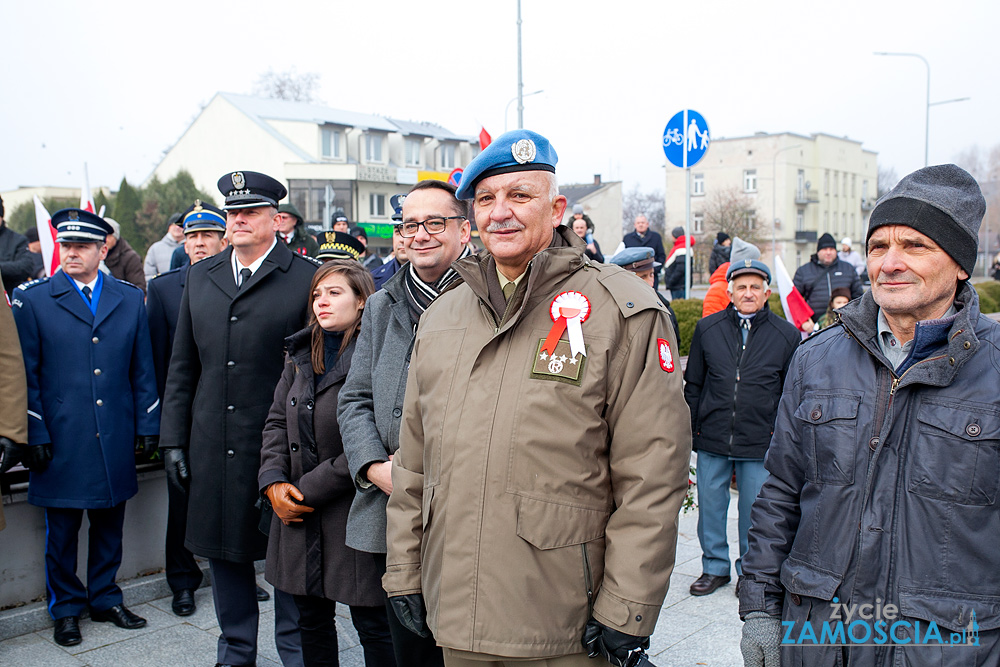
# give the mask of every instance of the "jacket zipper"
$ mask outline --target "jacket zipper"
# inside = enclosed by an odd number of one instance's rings
[[[589,558],[585,542],[581,546],[585,576],[586,591],[588,604],[588,618],[593,615],[593,588],[592,573]]]
[[[739,337],[737,345],[738,349],[736,367],[731,423],[730,431],[729,450],[731,456],[733,453],[738,392],[740,380],[740,371],[742,360],[742,356],[745,352],[745,346],[742,342],[742,331],[738,329],[737,333]],[[748,330],[747,344],[749,341],[750,332]]]

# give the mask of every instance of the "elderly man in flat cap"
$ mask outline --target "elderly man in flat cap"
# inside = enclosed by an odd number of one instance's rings
[[[585,242],[561,223],[566,205],[555,180],[556,151],[542,135],[521,129],[499,137],[466,168],[456,196],[470,200],[486,252],[453,263],[463,281],[440,295],[422,315],[413,348],[388,507],[388,568],[382,582],[401,621],[416,632],[431,632],[443,650],[446,665],[501,665],[517,659],[556,665],[590,665],[588,653],[621,663],[638,660],[656,623],[674,561],[678,512],[686,489],[690,445],[689,416],[681,394],[681,376],[675,338],[664,307],[651,290],[619,267],[591,262],[584,254]]]
[[[80,209],[64,209],[51,215],[61,256],[61,271],[51,277],[22,284],[14,292],[12,302],[24,360],[28,392],[28,452],[22,458],[31,472],[27,501],[45,509],[45,559],[48,611],[55,621],[54,638],[59,645],[72,646],[82,641],[78,618],[88,606],[92,622],[111,622],[124,629],[142,628],[147,622],[124,606],[122,589],[114,581],[122,559],[122,541],[126,501],[138,492],[135,458],[156,448],[160,411],[142,290],[99,271],[100,262],[107,256],[106,238],[113,231],[107,220]],[[78,537],[85,509],[90,523],[86,588],[77,576]]]
[[[731,581],[727,521],[730,498],[730,483],[734,468],[738,487],[738,539],[740,556],[735,563],[737,574],[742,579],[742,556],[746,551],[751,507],[766,477],[763,460],[770,440],[788,364],[802,337],[794,326],[768,309],[770,270],[760,259],[759,248],[736,237],[726,275],[730,304],[724,309],[699,320],[695,328],[685,373],[685,394],[692,416],[693,447],[697,452],[698,537],[702,551],[703,574],[690,585],[690,594],[698,596],[710,594]]]
[[[804,342],[792,359],[765,465],[770,474],[753,506],[739,610],[745,621],[742,646],[747,665],[957,665],[1000,665],[1000,406],[1000,325],[980,314],[978,296],[968,281],[976,261],[978,233],[986,205],[978,183],[954,164],[923,168],[907,176],[875,205],[867,233],[867,267],[872,290],[839,310],[839,322]]]
[[[257,483],[264,424],[284,362],[284,339],[306,326],[309,288],[319,262],[294,252],[275,236],[279,224],[278,203],[288,193],[283,184],[266,175],[245,170],[225,174],[217,185],[225,198],[226,226],[230,247],[190,266],[180,308],[166,382],[162,425],[164,461],[169,483],[189,495],[185,546],[195,554],[209,559],[216,612],[221,628],[218,651],[219,665],[254,665],[256,660],[258,617],[254,562],[266,556],[266,537],[258,528],[261,516],[255,505],[259,497]],[[285,665],[301,660],[301,645],[281,631],[276,641]],[[295,605],[289,594],[275,590],[276,626],[295,616]]]

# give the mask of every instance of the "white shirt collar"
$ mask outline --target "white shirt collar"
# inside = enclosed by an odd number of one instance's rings
[[[231,257],[231,262],[233,270],[234,282],[239,286],[239,273],[242,268],[248,268],[251,272],[251,277],[259,269],[263,262],[270,253],[277,245],[277,236],[275,236],[268,250],[248,266],[241,265],[234,247]]]
[[[74,278],[73,280],[79,290],[80,289],[82,293],[82,291],[85,286],[90,288],[93,294],[99,276],[99,272],[93,280],[87,283],[84,283]]]

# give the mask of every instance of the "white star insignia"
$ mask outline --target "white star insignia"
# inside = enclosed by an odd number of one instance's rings
[[[577,364],[578,360],[578,359],[574,357],[574,358],[570,360],[570,364],[573,365]]]
[[[540,360],[546,360],[548,357],[548,355],[544,352],[543,351],[540,355]]]
[[[568,359],[565,355],[561,355],[560,357],[560,361],[565,364],[565,363]]]

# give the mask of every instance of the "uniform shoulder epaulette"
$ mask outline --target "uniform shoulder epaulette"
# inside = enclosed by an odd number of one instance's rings
[[[15,289],[27,290],[38,285],[46,283],[51,277],[44,277],[42,278],[36,279],[22,283]]]
[[[116,281],[121,284],[140,291],[141,292],[142,292],[141,288],[131,283],[121,279],[115,278]]]
[[[147,284],[160,278],[169,275],[174,274],[180,271],[181,269],[179,266],[178,268],[172,269],[165,272],[158,273],[157,275],[147,281]]]
[[[298,253],[293,253],[294,256],[304,260],[308,261],[317,267],[322,266],[324,262],[320,260],[314,258],[307,255],[303,255]]]
[[[643,281],[634,274],[615,265],[601,264],[599,270],[598,282],[605,288],[615,301],[623,316],[627,318],[649,309],[656,309],[665,313],[666,309],[654,291]]]

